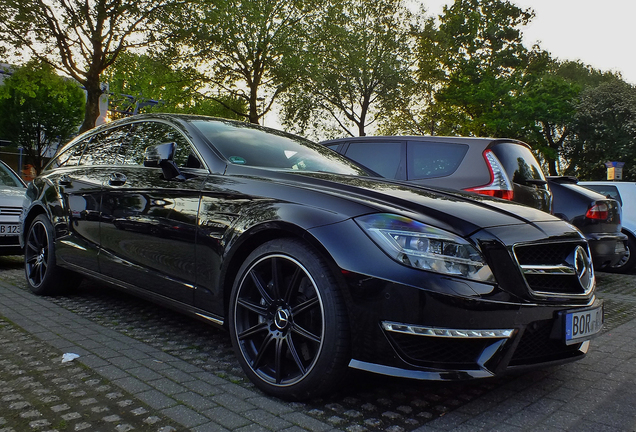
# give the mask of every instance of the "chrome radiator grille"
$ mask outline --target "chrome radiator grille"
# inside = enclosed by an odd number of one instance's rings
[[[512,250],[525,279],[526,283],[532,294],[539,297],[568,297],[572,298],[589,297],[595,285],[593,268],[591,262],[590,253],[586,243],[581,241],[559,242],[515,245]]]
[[[21,215],[22,209],[21,207],[16,207],[0,206],[0,215],[7,216],[17,216],[19,217]]]

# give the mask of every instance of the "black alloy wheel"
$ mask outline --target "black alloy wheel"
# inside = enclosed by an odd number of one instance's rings
[[[248,376],[263,391],[285,399],[304,399],[330,391],[338,382],[348,365],[349,334],[345,311],[339,291],[330,270],[319,255],[300,242],[288,239],[269,242],[256,249],[244,263],[233,288],[230,307],[230,329],[232,341],[242,366]]]
[[[65,271],[59,268],[56,264],[54,236],[53,226],[45,215],[38,215],[34,220],[29,228],[25,243],[25,274],[30,290],[37,295],[54,295],[62,292],[62,282],[65,288],[77,285],[81,278],[77,274]]]

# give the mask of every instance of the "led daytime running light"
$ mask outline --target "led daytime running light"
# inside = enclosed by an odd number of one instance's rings
[[[450,329],[420,326],[384,321],[381,323],[384,330],[397,333],[434,337],[472,339],[497,338],[509,338],[514,334],[514,329]]]

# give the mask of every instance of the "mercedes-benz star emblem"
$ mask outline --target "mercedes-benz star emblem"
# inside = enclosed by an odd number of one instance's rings
[[[278,309],[276,312],[274,319],[275,324],[278,329],[283,330],[287,325],[289,321],[289,313],[287,310],[283,309]]]
[[[586,292],[591,289],[594,283],[594,274],[593,270],[592,261],[583,247],[578,246],[575,250],[574,268],[579,281],[581,285]]]

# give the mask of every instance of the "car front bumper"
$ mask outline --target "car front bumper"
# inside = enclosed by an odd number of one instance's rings
[[[354,306],[353,341],[353,356],[350,367],[391,376],[428,380],[455,380],[493,377],[514,371],[570,362],[580,359],[587,353],[590,339],[599,333],[570,344],[566,343],[565,313],[575,310],[603,307],[602,300],[594,298],[586,305],[559,305],[502,303],[435,294],[421,289],[394,284],[387,284],[372,297],[369,290],[365,290],[364,301],[360,296],[353,301],[361,307]],[[375,281],[376,288],[382,285]],[[363,285],[371,283],[368,279]]]

